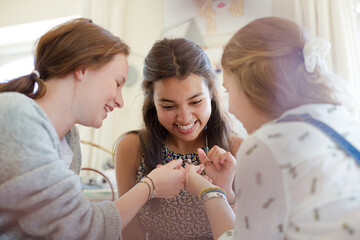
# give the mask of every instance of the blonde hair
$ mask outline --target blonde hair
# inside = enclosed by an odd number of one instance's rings
[[[274,117],[278,117],[284,112],[300,105],[314,103],[324,103],[339,104],[335,99],[334,92],[327,83],[331,81],[331,75],[324,72],[317,66],[313,73],[306,72],[302,52],[305,43],[308,39],[308,35],[296,24],[288,20],[274,17],[268,17],[255,20],[238,31],[227,44],[224,49],[221,63],[225,72],[231,75],[238,85],[244,92],[252,104],[260,110]]]

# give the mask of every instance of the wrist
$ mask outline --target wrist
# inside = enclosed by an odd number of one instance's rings
[[[209,199],[209,198],[216,197],[221,197],[225,199],[226,199],[226,195],[225,191],[221,188],[214,186],[215,187],[211,187],[205,188],[199,193],[198,198],[200,201],[205,201]]]
[[[147,176],[143,177],[139,182],[139,183],[143,183],[147,185],[149,192],[148,196],[148,200],[149,200],[155,197],[156,195],[156,190],[154,182],[151,177]]]
[[[231,190],[226,191],[226,195],[228,200],[228,202],[232,207],[232,205],[236,205],[236,197],[234,192],[231,188]]]
[[[193,184],[189,184],[190,192],[196,196],[198,196],[202,190],[207,188],[216,187],[216,186],[209,182],[209,181],[202,177],[199,177],[199,178],[195,180],[191,180],[191,183]],[[197,176],[198,178],[198,175]]]

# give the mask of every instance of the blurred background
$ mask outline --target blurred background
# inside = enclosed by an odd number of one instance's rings
[[[141,108],[143,99],[141,90],[142,70],[144,58],[156,40],[166,37],[185,37],[197,43],[205,49],[218,76],[218,81],[221,88],[222,82],[220,60],[223,46],[238,29],[256,18],[271,16],[286,18],[296,22],[305,28],[314,36],[319,36],[333,43],[331,53],[327,59],[328,67],[341,77],[344,85],[353,91],[352,102],[355,114],[359,113],[360,98],[356,95],[360,90],[360,0],[171,0],[11,0],[0,0],[0,82],[31,73],[33,69],[33,58],[34,44],[39,37],[54,26],[72,18],[81,17],[91,18],[95,23],[106,28],[124,40],[131,48],[129,59],[129,76],[123,91],[125,106],[109,115],[100,129],[96,129],[79,126],[82,141],[83,159],[83,167],[99,170],[115,185],[115,179],[113,167],[113,146],[120,136],[127,131],[140,128],[142,123]],[[83,177],[85,182],[95,185],[106,185],[106,179],[92,170]],[[233,118],[235,131],[241,136],[246,136],[246,132],[238,121]],[[227,95],[222,91],[225,104],[227,104]]]

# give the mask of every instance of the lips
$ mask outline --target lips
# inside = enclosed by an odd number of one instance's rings
[[[113,111],[113,108],[110,106],[109,105],[105,105],[104,108],[105,109],[107,113],[109,113]]]
[[[183,134],[187,134],[193,132],[196,127],[198,120],[197,120],[194,122],[186,125],[174,124],[175,128],[176,126],[177,131]]]
[[[180,125],[176,125],[179,129],[187,131],[185,130],[187,130],[191,129],[195,124],[195,122],[192,123],[184,126]]]
[[[218,8],[222,8],[225,7],[226,4],[222,2],[217,5]]]

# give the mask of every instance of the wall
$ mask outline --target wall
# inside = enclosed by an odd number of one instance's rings
[[[10,0],[0,0],[0,27],[25,23],[28,22],[44,20],[44,19],[57,18],[74,15],[81,13],[82,7],[82,0],[63,0],[59,1],[53,0]]]
[[[88,140],[95,139],[95,143],[103,146],[111,150],[114,142],[120,135],[129,130],[140,128],[142,123],[141,116],[141,107],[143,99],[140,85],[142,76],[141,72],[145,56],[155,41],[161,38],[161,35],[164,24],[163,20],[164,0],[119,0],[123,9],[119,14],[118,18],[122,19],[120,25],[122,29],[119,33],[121,38],[131,47],[131,54],[129,57],[129,64],[131,68],[138,70],[128,74],[134,78],[134,84],[125,86],[123,93],[125,104],[123,108],[112,113],[104,122],[102,128],[91,132],[80,126],[80,131],[83,137]],[[94,0],[64,0],[60,1],[54,0],[0,0],[0,27],[53,18],[57,18],[66,16],[81,15],[85,12],[85,4],[90,2],[100,4]],[[271,15],[292,19],[294,8],[292,1],[284,0],[269,0],[271,3]],[[0,64],[10,60],[1,55],[1,46],[0,45]],[[228,34],[227,36],[219,38],[225,43],[232,34]],[[93,158],[85,153],[84,159]],[[84,146],[84,152],[86,152],[86,146]],[[100,153],[99,158],[103,158]]]

